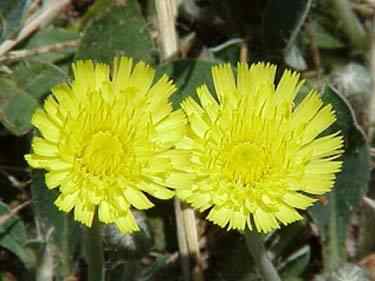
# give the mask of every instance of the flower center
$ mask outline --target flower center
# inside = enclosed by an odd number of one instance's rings
[[[90,174],[99,175],[112,174],[120,169],[121,161],[124,157],[125,152],[122,144],[118,137],[110,132],[106,131],[100,131],[92,136],[87,145],[83,153],[82,162],[87,168]]]
[[[224,173],[228,179],[233,180],[237,183],[248,186],[252,186],[260,180],[269,173],[269,160],[266,152],[262,147],[252,143],[247,142],[245,143],[237,144],[233,146],[229,153],[227,160],[224,166]]]

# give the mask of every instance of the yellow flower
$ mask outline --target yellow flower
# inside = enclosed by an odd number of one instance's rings
[[[115,58],[112,72],[107,64],[94,64],[91,60],[77,62],[73,65],[74,79],[70,84],[59,84],[51,90],[53,94],[46,98],[43,109],[38,109],[33,115],[32,124],[39,129],[42,136],[33,138],[32,145],[33,153],[24,157],[33,168],[43,168],[47,171],[45,179],[49,189],[58,188],[60,193],[55,203],[60,210],[68,212],[74,209],[74,216],[76,220],[90,227],[97,209],[99,220],[105,223],[115,223],[123,233],[139,230],[129,207],[147,209],[153,206],[143,192],[160,199],[168,199],[174,196],[174,192],[167,188],[165,182],[175,172],[174,163],[181,161],[181,156],[174,148],[175,143],[182,138],[185,132],[186,120],[183,111],[173,111],[168,99],[176,89],[173,83],[165,76],[153,84],[154,70],[140,61],[133,67],[132,58]]]
[[[274,83],[276,69],[274,65],[260,63],[250,66],[239,63],[236,80],[229,65],[214,66],[212,73],[217,98],[213,97],[205,85],[197,89],[199,104],[189,97],[181,103],[186,114],[190,127],[187,134],[177,147],[190,153],[191,166],[186,165],[185,170],[168,178],[168,183],[176,188],[176,195],[201,211],[210,209],[207,219],[220,226],[243,231],[246,227],[263,232],[268,232],[303,218],[296,209],[307,209],[316,199],[312,195],[318,195],[330,191],[335,181],[335,174],[341,170],[342,162],[336,159],[342,155],[343,140],[339,132],[325,136],[320,135],[337,120],[331,105],[323,105],[318,93],[312,90],[297,107],[293,101],[302,84],[297,73],[285,71],[277,87]]]

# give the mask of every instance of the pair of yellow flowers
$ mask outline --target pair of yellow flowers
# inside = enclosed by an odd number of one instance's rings
[[[74,209],[74,219],[90,227],[97,210],[99,220],[105,223],[115,223],[122,232],[128,233],[139,229],[130,209],[147,209],[154,206],[145,194],[161,199],[170,199],[175,195],[200,211],[209,210],[207,219],[227,229],[243,230],[247,227],[263,232],[268,232],[286,224],[302,219],[297,209],[305,209],[315,201],[314,195],[323,194],[331,189],[343,163],[337,159],[342,155],[343,141],[339,132],[324,136],[320,136],[336,119],[331,105],[324,105],[317,92],[311,91],[297,107],[293,102],[303,82],[296,73],[285,71],[279,83],[274,85],[276,66],[262,63],[252,65],[238,64],[236,78],[229,65],[213,66],[212,73],[216,96],[204,85],[197,89],[198,101],[188,97],[181,103],[181,109],[173,111],[169,98],[177,89],[167,75],[154,82],[154,70],[142,62],[134,64],[131,58],[121,57],[114,60],[112,71],[109,65],[94,63],[89,60],[76,62],[73,66],[74,78],[71,83],[56,85],[42,107],[33,114],[32,124],[39,129],[41,136],[34,136],[32,143],[33,153],[24,157],[32,167],[46,169],[45,181],[49,189],[58,188],[60,192],[55,203],[60,210],[68,212]]]

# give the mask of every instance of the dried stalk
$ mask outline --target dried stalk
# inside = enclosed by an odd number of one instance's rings
[[[179,200],[175,198],[175,208],[179,248],[184,276],[184,280],[186,281],[190,280],[190,267],[189,256],[195,257],[196,265],[192,278],[196,281],[203,281],[203,271],[201,265],[199,242],[198,239],[197,224],[194,210],[186,206],[182,206]],[[164,61],[178,54],[178,43],[175,25],[177,10],[177,4],[176,0],[155,0],[157,14],[159,27],[159,40],[162,57]]]
[[[9,52],[0,58],[0,62],[13,61],[22,59],[36,55],[37,55],[54,52],[62,52],[66,50],[66,48],[77,48],[79,45],[80,40],[76,39],[78,40],[73,40],[60,43],[53,44],[35,48],[22,50],[13,51]]]
[[[58,1],[51,2],[54,3],[48,6],[42,13],[31,20],[23,27],[15,39],[10,39],[3,42],[0,46],[0,57],[15,47],[19,43],[28,37],[34,32],[42,25],[48,22],[53,18],[58,15],[60,11],[70,3],[70,0],[62,0]]]
[[[165,60],[174,55],[178,53],[178,46],[177,35],[175,27],[175,21],[177,13],[177,7],[176,0],[155,0],[155,4],[157,13],[159,29],[159,39],[160,47],[162,54],[162,58]]]
[[[9,213],[5,214],[1,216],[0,217],[0,225],[4,224],[10,219],[16,216],[18,213],[20,211],[29,205],[30,205],[31,201],[30,200],[25,202],[24,202],[16,207],[10,210]]]
[[[190,263],[189,251],[188,248],[186,236],[186,232],[183,213],[182,210],[181,202],[176,198],[174,200],[175,211],[177,230],[177,235],[179,251],[180,258],[183,276],[184,281],[188,281],[191,280]]]

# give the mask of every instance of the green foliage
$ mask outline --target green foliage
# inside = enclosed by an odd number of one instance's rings
[[[46,46],[50,46],[54,44],[60,44],[65,43],[69,41],[79,39],[79,34],[76,32],[56,27],[47,27],[49,28],[43,29],[38,32],[29,40],[25,46],[25,49],[37,48]],[[40,54],[33,57],[39,60],[45,62],[52,63],[57,62],[66,58],[74,54],[75,49],[69,47],[60,52],[52,52]]]
[[[314,33],[317,46],[321,49],[329,49],[327,50],[334,49],[339,49],[344,47],[345,45],[340,38],[337,37],[326,29],[318,20],[316,20],[311,22],[312,33],[313,31]]]
[[[338,174],[334,189],[307,213],[305,220],[282,228],[267,237],[266,243],[274,263],[281,273],[283,280],[300,281],[315,278],[320,270],[324,272],[320,280],[328,281],[361,273],[361,280],[367,280],[363,271],[352,264],[348,268],[346,246],[349,229],[353,228],[352,215],[358,208],[361,198],[367,193],[370,169],[368,144],[360,126],[367,127],[371,72],[366,65],[366,42],[362,28],[370,24],[370,17],[362,15],[367,5],[347,5],[351,1],[334,1],[342,8],[338,14],[329,8],[333,1],[285,0],[180,1],[176,25],[180,49],[174,61],[171,57],[160,65],[158,43],[157,17],[153,1],[135,0],[97,0],[93,1],[73,1],[57,16],[48,20],[10,51],[22,56],[15,59],[6,58],[9,52],[1,55],[0,76],[0,141],[3,147],[0,156],[0,181],[32,180],[31,191],[17,187],[14,192],[0,191],[0,216],[7,215],[11,209],[5,203],[31,197],[33,206],[0,226],[0,249],[11,253],[11,262],[15,259],[26,266],[27,276],[15,273],[20,281],[68,280],[69,275],[77,274],[80,262],[85,255],[81,250],[81,226],[73,221],[72,214],[67,215],[57,210],[54,204],[58,192],[46,188],[43,170],[25,170],[25,162],[14,155],[15,166],[6,171],[8,155],[14,152],[6,146],[10,136],[23,153],[28,151],[32,134],[31,117],[53,86],[63,81],[69,81],[70,64],[77,59],[88,59],[111,63],[114,56],[126,55],[155,65],[157,78],[166,73],[174,80],[178,89],[170,98],[175,109],[188,95],[196,99],[196,87],[206,84],[214,95],[211,73],[212,66],[217,63],[230,63],[234,65],[247,53],[249,62],[268,61],[279,64],[279,69],[290,68],[306,71],[301,75],[320,84],[333,77],[334,86],[350,100],[351,105],[331,87],[326,87],[321,95],[325,103],[332,103],[337,115],[337,121],[332,131],[341,130],[345,141],[345,147],[343,171]],[[135,213],[141,232],[131,235],[122,235],[112,224],[104,228],[104,240],[107,281],[182,280],[178,250],[173,204],[159,202],[153,209],[143,213]],[[259,280],[251,258],[239,233],[225,232],[200,218],[199,230],[202,246],[203,266],[206,280]],[[0,46],[7,40],[14,38],[30,19],[30,0],[0,0]],[[40,48],[81,39],[79,46],[34,55],[26,61],[22,54]],[[9,280],[7,273],[13,271],[2,265],[0,269],[0,280]],[[39,14],[54,1],[43,0],[37,9]],[[86,276],[83,270],[78,278],[84,280]],[[367,240],[375,241],[370,231]],[[358,118],[359,125],[353,115],[353,108]],[[311,219],[317,224],[310,228]],[[349,70],[337,66],[351,66]],[[357,7],[352,14],[351,6]]]
[[[2,0],[0,3],[0,43],[11,36],[14,36],[16,31],[20,28],[23,19],[23,15],[27,6],[28,2],[27,0]]]
[[[297,37],[302,27],[308,13],[311,7],[312,1],[310,0],[292,0],[282,1],[272,0],[267,3],[264,15],[264,34],[265,46],[271,54],[271,56],[275,56],[275,60],[278,61],[281,57],[290,66],[300,70],[306,69],[306,64],[303,56],[298,46],[298,42]]]
[[[347,102],[336,92],[331,87],[326,87],[322,97],[324,101],[333,105],[337,115],[337,120],[336,124],[332,130],[340,129],[344,137],[345,145],[345,152],[343,158],[343,169],[337,176],[335,186],[332,192],[327,195],[328,200],[326,204],[318,204],[310,209],[311,214],[321,230],[321,237],[324,248],[324,256],[325,270],[329,272],[335,269],[346,260],[346,255],[345,246],[351,214],[353,210],[359,205],[361,197],[367,192],[369,177],[369,152],[368,145],[362,131],[358,126]]]
[[[189,96],[196,98],[196,94],[195,91],[196,87],[206,84],[210,89],[212,94],[214,94],[213,90],[213,86],[211,78],[211,67],[215,64],[207,61],[195,60],[181,60],[172,63],[161,65],[157,68],[158,75],[159,77],[163,74],[166,74],[175,81],[175,83],[178,89],[176,93],[171,96],[171,100],[174,107],[177,108],[184,99]]]
[[[145,20],[141,16],[140,10],[135,0],[130,0],[126,7],[114,5],[100,17],[92,21],[88,27],[82,39],[82,42],[77,54],[77,59],[85,59],[89,58],[104,62],[111,63],[114,56],[124,55],[143,60],[150,63],[154,62],[152,55],[153,44],[150,37]]]
[[[32,183],[32,187],[33,207],[41,236],[37,238],[43,243],[40,246],[41,252],[39,258],[43,260],[50,259],[56,259],[55,263],[59,264],[59,270],[53,274],[61,280],[73,272],[73,256],[79,251],[77,249],[80,236],[79,233],[79,225],[73,220],[72,216],[59,211],[54,203],[57,197],[57,192],[48,189],[45,184],[44,177],[44,173],[37,170],[33,172]]]
[[[51,87],[67,78],[66,74],[56,66],[47,63],[33,62],[27,62],[16,67],[11,75],[5,75],[0,77],[0,120],[5,127],[11,132],[16,135],[23,135],[30,131],[32,127],[31,122],[31,118],[32,114],[39,103],[39,99],[50,91]]]
[[[13,216],[0,225],[0,246],[8,250],[14,254],[28,267],[33,266],[33,257],[26,247],[27,237],[25,226],[22,220],[18,216]],[[6,204],[0,202],[0,216],[3,217],[9,215],[10,209]]]
[[[284,280],[289,280],[293,278],[298,278],[306,269],[310,262],[311,256],[311,251],[309,246],[305,246],[294,253],[287,258],[284,263],[281,269],[280,268],[281,273],[281,277],[282,276]]]

